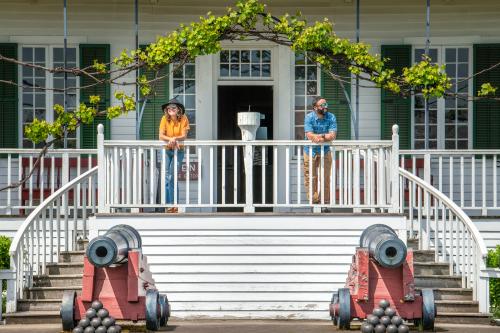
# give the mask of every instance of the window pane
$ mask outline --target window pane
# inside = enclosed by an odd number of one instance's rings
[[[189,78],[194,79],[195,77],[195,66],[192,64],[186,64],[185,67],[185,74],[184,72],[185,78]]]
[[[37,62],[45,62],[45,49],[43,48],[35,48],[35,54],[34,61]]]
[[[251,68],[251,75],[255,77],[261,76],[260,75],[260,67],[262,66],[258,65],[252,65]]]
[[[231,50],[233,51],[230,51],[231,61],[232,62],[238,63],[240,60],[239,55],[239,51],[235,50]]]
[[[220,65],[220,75],[221,77],[225,77],[229,76],[229,65],[225,64],[221,64],[223,65]]]
[[[295,127],[295,139],[298,140],[303,140],[304,138],[304,127],[300,127],[299,126]]]
[[[32,62],[33,60],[33,48],[23,48],[22,53],[22,57],[23,61]]]
[[[317,78],[317,67],[315,66],[307,66],[307,79],[310,80],[316,80]]]
[[[454,48],[447,48],[446,50],[446,54],[445,61],[448,62],[456,62],[456,49]]]
[[[446,138],[450,138],[455,139],[456,131],[455,132],[456,126],[454,125],[449,125],[445,126],[445,136]]]
[[[462,138],[467,138],[468,136],[468,127],[466,126],[458,126],[457,131],[457,137]]]
[[[296,96],[295,99],[295,109],[298,110],[305,110],[305,100],[304,96]]]
[[[231,64],[231,76],[239,76],[239,65],[237,64]]]
[[[297,125],[304,124],[305,112],[295,112],[295,124]]]
[[[271,52],[268,50],[263,50],[262,53],[262,62],[265,63],[270,63],[271,61]]]
[[[458,51],[458,61],[461,62],[467,62],[469,61],[468,57],[469,49],[465,48],[459,48]]]
[[[295,64],[298,65],[304,65],[305,63],[305,55],[302,53],[295,53]]]
[[[183,92],[184,89],[183,85],[183,81],[181,80],[173,80],[173,90],[174,94],[184,93]]]
[[[262,67],[262,76],[265,77],[270,77],[270,64],[263,64]]]
[[[310,95],[317,95],[317,82],[315,81],[308,81],[307,84],[307,94]]]
[[[295,94],[298,95],[304,95],[305,93],[305,81],[295,81]]]
[[[459,64],[458,67],[458,77],[463,78],[467,77],[468,75],[468,64]]]
[[[196,92],[195,87],[195,80],[185,80],[185,93],[191,93],[191,94]]]
[[[241,53],[241,62],[244,63],[249,63],[250,61],[250,51],[248,50],[242,50]]]
[[[225,50],[224,50],[220,52],[220,62],[223,63],[228,63],[229,61],[229,51]]]
[[[456,77],[456,65],[454,64],[447,64],[446,67],[446,74],[450,77]]]
[[[241,76],[244,77],[249,77],[250,75],[250,65],[248,64],[242,64],[240,68],[241,70]]]
[[[195,109],[195,95],[186,95],[185,98],[185,108],[188,109]]]
[[[252,63],[260,63],[261,56],[260,55],[260,51],[258,50],[252,50],[251,53],[251,59]]]
[[[305,67],[301,66],[296,66],[295,69],[295,79],[298,80],[305,80]]]

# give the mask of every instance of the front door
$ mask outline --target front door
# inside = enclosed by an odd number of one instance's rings
[[[241,131],[237,124],[237,113],[246,111],[259,112],[261,116],[260,128],[257,135],[257,140],[273,140],[273,86],[218,86],[218,140],[241,140]],[[245,178],[242,147],[238,148],[237,159],[235,164],[233,147],[227,147],[225,154],[225,203],[234,203],[234,175],[236,171],[237,188],[236,195],[236,203],[245,203]],[[262,167],[260,158],[256,158],[260,150],[255,153],[253,174],[254,178],[253,199],[255,203],[262,203]],[[267,149],[266,156],[266,203],[272,202],[272,149]],[[218,160],[218,203],[222,203],[222,152],[220,148],[217,154]],[[236,210],[223,208],[219,210]]]

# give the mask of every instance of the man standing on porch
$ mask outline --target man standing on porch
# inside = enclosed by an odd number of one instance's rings
[[[318,180],[319,168],[321,171],[321,149],[324,153],[323,177],[324,181],[321,185],[324,192],[324,204],[330,204],[330,179],[332,160],[332,154],[328,144],[321,145],[304,146],[304,176],[306,192],[308,200],[310,200],[310,181],[312,181],[312,200],[313,204],[317,204],[321,203],[321,192],[318,186]],[[318,96],[313,99],[312,106],[314,111],[306,115],[304,125],[305,139],[310,141],[316,144],[328,143],[332,141],[336,139],[337,127],[336,117],[331,113],[327,111],[328,107],[327,101],[322,96]]]
[[[178,188],[174,189],[174,172],[175,168],[174,164],[175,156],[175,152],[177,149],[177,173],[181,170],[182,163],[184,156],[184,146],[181,142],[186,138],[190,128],[188,119],[185,113],[184,105],[174,98],[167,103],[162,105],[162,109],[164,113],[159,126],[159,139],[163,141],[167,142],[166,151],[165,169],[166,171],[166,182],[165,186],[166,196],[166,203],[169,204],[174,203],[174,190],[177,192],[177,201],[179,201]],[[178,211],[177,207],[171,207],[165,210],[169,213],[177,213]]]

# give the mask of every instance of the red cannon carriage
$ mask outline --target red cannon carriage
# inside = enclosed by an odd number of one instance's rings
[[[86,312],[94,301],[99,301],[113,319],[135,321],[146,320],[146,327],[150,330],[158,330],[161,326],[165,326],[170,315],[170,307],[166,295],[160,295],[157,290],[148,265],[146,256],[142,254],[142,242],[139,233],[133,228],[127,225],[117,225],[109,230],[105,235],[95,238],[89,242],[84,258],[84,269],[82,281],[82,294],[78,297],[74,291],[69,291],[64,294],[60,312],[64,330],[71,330],[75,328],[77,321],[89,316]]]
[[[351,320],[355,318],[363,319],[367,318],[382,300],[388,301],[400,317],[406,320],[413,320],[416,325],[424,329],[434,329],[435,309],[433,290],[425,288],[420,295],[415,291],[413,257],[413,249],[407,249],[405,245],[397,236],[393,229],[385,225],[379,224],[368,227],[362,234],[360,238],[360,245],[357,249],[352,261],[345,287],[334,292],[330,306],[330,314],[335,325],[343,329],[349,329]]]

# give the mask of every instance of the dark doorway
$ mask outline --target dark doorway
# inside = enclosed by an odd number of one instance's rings
[[[218,131],[217,140],[241,140],[241,131],[237,124],[237,112],[249,111],[261,113],[261,120],[260,129],[257,136],[257,140],[273,140],[273,86],[218,86]],[[245,179],[242,148],[238,148],[237,159],[237,166],[235,171],[234,150],[230,147],[226,148],[225,159],[225,197],[226,203],[234,203],[234,173],[236,173],[238,188],[236,195],[237,203],[245,203]],[[253,175],[254,179],[253,198],[254,203],[262,203],[262,159],[258,157],[263,153],[259,148],[254,154],[254,162]],[[266,149],[266,203],[272,203],[272,149]],[[222,203],[222,152],[219,148],[218,155],[218,203]],[[235,209],[222,208],[221,211],[234,211]]]

